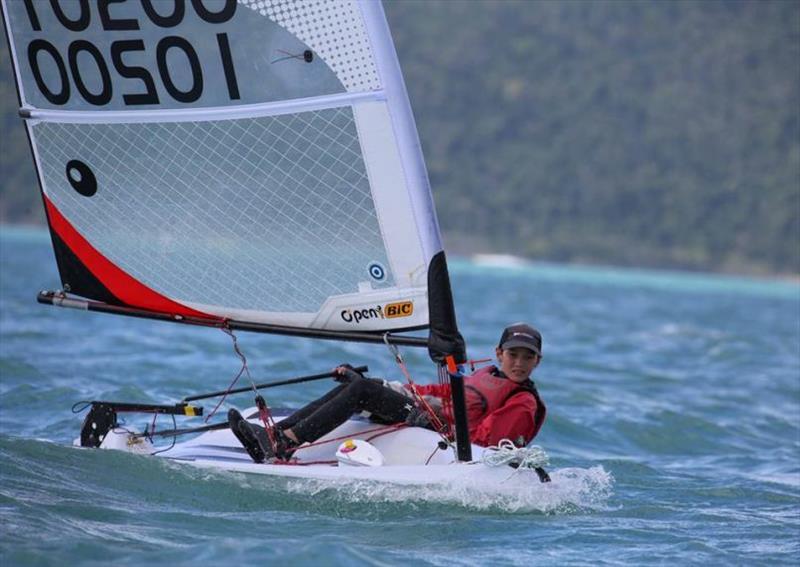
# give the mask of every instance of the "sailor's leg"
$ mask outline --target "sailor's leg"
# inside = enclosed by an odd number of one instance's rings
[[[349,385],[345,383],[339,385],[331,390],[321,397],[307,404],[276,424],[276,428],[283,430],[291,428],[298,422],[306,418],[314,413],[323,405],[332,399],[338,396],[342,390]]]
[[[404,422],[412,410],[415,406],[415,402],[412,398],[382,384],[379,388],[372,389],[369,393],[369,395],[361,396],[359,410],[371,412],[373,421],[385,424],[392,424]]]
[[[275,456],[280,459],[288,459],[297,445],[302,444],[306,439],[297,435],[294,431],[297,422],[306,422],[308,418],[313,416],[321,409],[342,396],[349,397],[345,392],[351,384],[341,384],[333,389],[323,396],[311,402],[288,417],[276,424],[274,433],[275,447],[273,448],[264,428],[258,425],[249,423],[241,417],[238,411],[231,409],[229,413],[229,423],[232,431],[248,452],[255,462],[260,463]],[[327,432],[323,431],[315,439]],[[335,424],[330,430],[339,425]],[[365,381],[363,378],[357,381]],[[284,432],[290,430],[289,434]]]
[[[342,424],[356,412],[364,410],[374,412],[384,418],[396,422],[402,421],[413,406],[413,402],[404,396],[384,386],[381,380],[365,378],[360,378],[352,381],[311,414],[296,422],[291,428],[291,433],[301,442],[313,442]]]

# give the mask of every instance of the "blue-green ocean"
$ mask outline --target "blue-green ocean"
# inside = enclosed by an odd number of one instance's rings
[[[47,233],[8,227],[0,229],[0,565],[199,565],[206,564],[319,565],[436,565],[797,564],[800,560],[800,286],[795,282],[764,281],[720,276],[543,265],[503,269],[451,258],[451,273],[459,322],[473,358],[489,357],[502,326],[524,319],[542,329],[545,359],[534,375],[550,415],[536,442],[549,453],[555,482],[512,495],[461,487],[406,488],[380,485],[293,481],[207,472],[158,459],[115,452],[71,448],[84,416],[70,412],[75,401],[95,399],[168,403],[195,393],[226,388],[241,366],[228,337],[220,331],[42,306],[35,302],[36,291],[60,287]],[[385,347],[241,333],[237,337],[256,381],[265,381],[324,371],[341,362],[370,365],[371,374],[400,379],[400,373]],[[326,391],[333,383],[315,382],[267,391],[271,405],[297,406]],[[406,359],[418,383],[435,379],[425,352],[405,350]],[[236,396],[235,405],[252,405],[251,395]]]

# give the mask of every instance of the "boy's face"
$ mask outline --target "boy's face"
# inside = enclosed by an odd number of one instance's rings
[[[514,347],[509,349],[503,350],[497,347],[496,354],[500,365],[500,369],[508,378],[517,383],[521,383],[528,379],[531,373],[539,363],[539,356],[529,349],[522,347]]]

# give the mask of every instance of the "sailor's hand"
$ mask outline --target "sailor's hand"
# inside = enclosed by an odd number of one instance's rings
[[[333,370],[333,377],[336,382],[348,383],[352,381],[364,377],[349,364],[345,364],[340,365]]]
[[[425,428],[431,428],[431,416],[425,409],[418,406],[415,406],[409,413],[405,419],[405,423],[410,426]]]

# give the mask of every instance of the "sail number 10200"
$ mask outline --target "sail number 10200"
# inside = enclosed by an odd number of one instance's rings
[[[84,39],[73,40],[68,46],[66,57],[49,41],[37,37],[28,44],[27,53],[29,65],[38,89],[49,102],[55,105],[63,105],[70,101],[72,84],[84,100],[95,106],[103,106],[112,101],[114,87],[108,63],[101,49],[91,42]],[[160,38],[155,47],[155,61],[161,83],[169,96],[180,103],[192,103],[201,98],[204,86],[202,67],[197,51],[186,38],[176,35]],[[144,88],[138,92],[122,93],[124,105],[147,105],[160,103],[153,76],[147,68],[124,62],[123,55],[132,52],[142,52],[148,50],[142,39],[125,39],[111,42],[108,53],[115,71],[121,77],[140,81]],[[160,28],[172,28],[181,23],[186,12],[187,0],[172,0],[169,13],[162,8],[169,2],[158,2],[160,12],[153,7],[157,0],[138,0],[149,20]],[[92,14],[87,0],[69,1],[80,10],[67,15],[61,5],[61,0],[50,0],[50,7],[59,23],[71,32],[82,32],[90,26]],[[103,31],[134,31],[140,29],[138,19],[114,17],[112,4],[124,3],[129,0],[97,0],[97,11]],[[230,100],[240,100],[239,88],[227,33],[217,33],[216,37],[218,50]],[[234,16],[237,0],[226,0],[221,9],[212,12],[201,0],[190,0],[197,16],[211,24],[220,24],[228,21]],[[191,84],[177,84],[166,61],[170,51],[175,55],[182,54],[191,73]],[[24,0],[29,22],[34,31],[43,31],[33,0]],[[41,71],[44,58],[48,58],[58,71],[59,81],[45,81]],[[99,85],[88,86],[79,64],[79,57],[83,63],[95,66],[93,75],[100,78]]]

